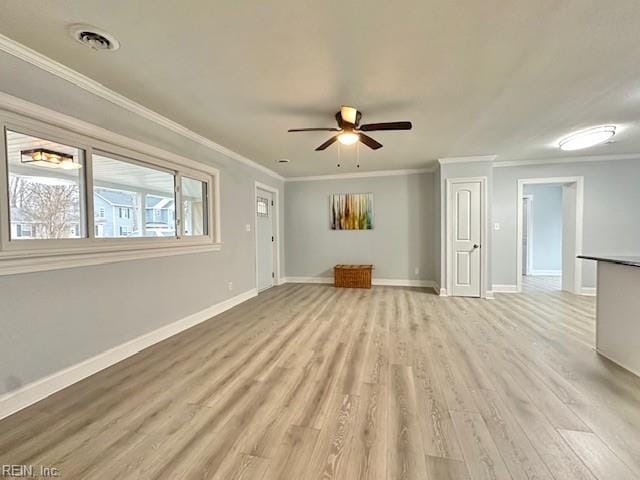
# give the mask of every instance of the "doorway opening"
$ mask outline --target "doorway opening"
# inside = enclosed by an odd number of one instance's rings
[[[582,244],[583,177],[564,177],[562,178],[543,178],[518,180],[517,266],[517,291],[545,292],[562,290],[577,294],[581,294],[582,278],[581,265],[577,257],[581,252]]]
[[[279,237],[278,190],[263,184],[256,182],[254,203],[255,209],[256,266],[256,288],[259,293],[279,284],[280,275],[279,262]]]

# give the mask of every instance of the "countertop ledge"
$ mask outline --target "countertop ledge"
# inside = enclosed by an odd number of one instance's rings
[[[640,256],[599,256],[583,255],[579,255],[577,258],[589,260],[601,261],[611,263],[623,265],[636,267],[640,267]]]

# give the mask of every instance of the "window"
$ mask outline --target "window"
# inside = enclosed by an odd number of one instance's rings
[[[0,171],[0,275],[12,273],[101,263],[172,254],[172,249],[182,248],[174,252],[220,250],[220,238],[218,212],[219,174],[215,168],[118,136],[114,136],[120,144],[116,145],[99,139],[99,132],[90,126],[78,126],[81,131],[71,132],[13,112],[0,110]],[[41,116],[55,122],[57,117],[46,110]]]
[[[119,218],[131,218],[131,209],[129,208],[123,207],[119,207]]]
[[[261,197],[257,197],[257,215],[259,216],[268,217],[268,211],[269,213],[268,207],[269,203],[268,199]]]
[[[56,239],[79,238],[84,227],[83,218],[83,176],[82,172],[84,152],[77,148],[29,135],[7,130],[5,135],[7,152],[9,212],[11,239]],[[23,225],[28,224],[32,227],[23,230]],[[24,230],[30,234],[21,234]],[[75,228],[82,224],[82,228]]]
[[[103,201],[117,209],[118,214],[116,219],[105,218],[101,237],[176,237],[175,212],[175,173],[145,166],[101,153],[93,153],[93,182],[94,202]],[[101,218],[98,214],[94,220],[96,224]]]
[[[21,238],[32,238],[33,234],[33,232],[32,225],[28,224],[17,224],[16,226],[15,224],[16,230],[16,237]]]
[[[184,232],[184,236],[197,236],[206,235],[208,230],[207,221],[206,201],[207,197],[207,184],[202,181],[186,177],[182,177],[182,189]]]

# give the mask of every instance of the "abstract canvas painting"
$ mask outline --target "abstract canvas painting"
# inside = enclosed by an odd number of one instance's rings
[[[336,230],[369,230],[373,229],[373,193],[360,193],[358,194],[332,194],[330,197],[330,209],[331,229]]]

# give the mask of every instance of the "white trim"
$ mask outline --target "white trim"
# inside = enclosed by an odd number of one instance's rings
[[[530,159],[506,161],[498,161],[493,163],[493,167],[498,168],[512,167],[534,165],[559,164],[603,161],[619,161],[640,159],[640,153],[630,153],[628,154],[596,155],[559,158],[552,158]]]
[[[517,179],[517,186],[516,209],[517,220],[516,243],[516,283],[518,292],[522,292],[522,241],[523,219],[523,206],[524,186],[530,184],[576,184],[576,208],[575,231],[576,235],[575,244],[575,256],[582,255],[583,233],[584,188],[584,177],[580,176],[575,176],[571,177],[548,177]],[[575,258],[574,265],[574,282],[573,293],[580,293],[582,286],[582,262],[577,258]]]
[[[480,228],[481,237],[480,242],[481,255],[480,276],[480,298],[487,298],[488,284],[488,240],[489,236],[488,229],[488,197],[487,186],[488,180],[486,176],[474,177],[447,178],[445,188],[445,230],[446,234],[445,253],[446,262],[445,269],[445,281],[447,292],[452,292],[452,277],[451,273],[452,263],[451,249],[452,241],[451,234],[452,232],[451,189],[452,184],[461,183],[479,182],[481,187],[480,196],[481,225]]]
[[[399,279],[394,279],[372,278],[372,285],[381,286],[401,286],[408,287],[431,288],[435,288],[436,284],[434,281],[428,280]]]
[[[595,287],[582,287],[580,291],[580,295],[587,296],[597,296],[597,288]]]
[[[484,156],[475,156],[453,157],[447,157],[438,159],[438,163],[441,165],[452,164],[464,163],[483,162],[494,162],[498,155],[486,155]]]
[[[530,270],[528,274],[530,276],[562,276],[562,271],[560,270]]]
[[[143,154],[198,170],[202,170],[212,173],[218,174],[219,170],[212,166],[148,144],[111,131],[99,126],[92,124],[5,93],[0,91],[0,109],[27,117],[38,122],[98,140],[102,144],[110,144]],[[109,145],[101,148],[109,148]]]
[[[221,250],[219,170],[209,165],[191,160],[113,133],[103,129],[4,94],[0,94],[0,135],[4,136],[4,128],[71,145],[85,150],[85,169],[83,174],[88,224],[88,234],[85,238],[73,239],[26,240],[10,241],[8,230],[0,229],[0,275],[58,269],[180,254]],[[92,156],[94,150],[115,159],[172,173],[179,185],[181,174],[207,183],[207,235],[190,237],[178,235],[174,238],[95,238],[93,227],[93,201],[91,176]],[[4,149],[0,148],[0,198],[9,198],[6,190],[7,166]],[[9,206],[0,201],[0,224],[9,225]],[[180,193],[176,188],[176,219],[178,224],[180,217]],[[5,105],[9,110],[1,110]],[[105,137],[115,141],[110,143]],[[4,137],[0,143],[4,145]]]
[[[284,179],[287,182],[317,181],[326,180],[335,180],[344,179],[363,178],[397,176],[410,175],[428,173],[432,173],[436,170],[437,166],[427,168],[417,169],[389,170],[385,170],[365,172],[359,172],[336,174],[311,176],[289,177]]]
[[[274,194],[273,200],[274,202],[273,210],[275,217],[275,230],[272,235],[275,237],[275,257],[274,261],[275,267],[275,276],[273,285],[281,285],[280,274],[281,276],[280,257],[280,229],[279,210],[280,206],[279,193],[279,189],[256,181],[254,183],[254,197],[253,201],[254,217],[254,232],[255,254],[255,260],[254,264],[255,268],[255,288],[259,289],[258,266],[258,234],[257,207],[258,189],[264,190]]]
[[[372,278],[372,285],[377,286],[398,286],[409,287],[432,288],[437,291],[438,287],[434,281],[428,280],[397,279]],[[286,277],[284,283],[299,283],[322,284],[333,284],[335,280],[331,277]]]
[[[297,277],[286,277],[286,283],[304,283],[325,284],[333,284],[335,280],[331,277],[301,277],[295,276]]]
[[[274,171],[193,131],[182,125],[108,88],[96,81],[44,55],[5,36],[0,33],[0,50],[22,60],[64,80],[88,92],[106,100],[137,115],[224,155],[280,180],[285,178]]]
[[[494,292],[493,290],[487,290],[486,295],[486,299],[493,300],[495,299]]]
[[[92,253],[77,253],[54,255],[49,254],[39,257],[0,258],[0,276],[73,268],[144,259],[209,252],[221,250],[221,244],[208,244],[204,245],[187,245],[155,248],[149,247],[128,250],[104,251]]]
[[[494,293],[518,293],[518,289],[517,285],[508,285],[494,284],[492,288]]]
[[[57,392],[81,380],[123,360],[134,355],[140,351],[224,312],[256,296],[256,289],[252,289],[233,297],[184,318],[103,352],[82,362],[57,372],[24,386],[19,389],[0,396],[0,420]]]
[[[526,263],[527,263],[527,275],[534,271],[533,266],[534,229],[534,221],[533,223],[534,215],[534,195],[530,194],[523,195],[523,199],[529,199],[529,211],[527,219],[527,235],[528,243]]]

